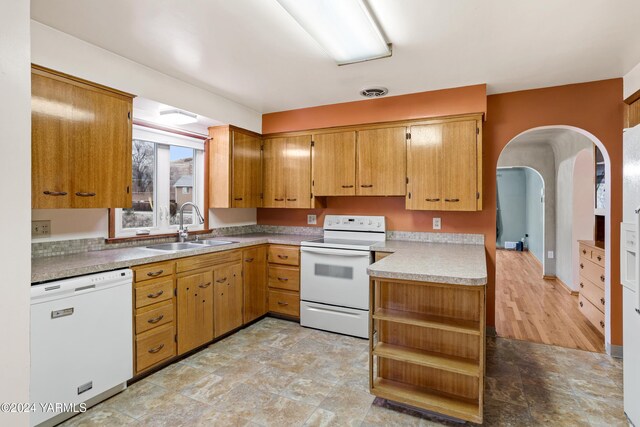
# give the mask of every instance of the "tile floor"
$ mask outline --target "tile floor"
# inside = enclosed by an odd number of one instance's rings
[[[267,318],[217,343],[134,384],[122,393],[67,421],[63,426],[115,426],[126,425],[159,426],[408,426],[463,425],[420,413],[392,406],[368,393],[368,341],[302,328],[297,323]],[[485,425],[499,426],[626,426],[622,405],[622,362],[605,355],[499,338],[489,338],[487,342],[487,372],[485,399]]]

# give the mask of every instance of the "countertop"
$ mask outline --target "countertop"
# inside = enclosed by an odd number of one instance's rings
[[[214,240],[227,240],[235,242],[231,244],[212,247],[206,247],[176,252],[167,252],[150,249],[143,247],[132,247],[94,251],[58,256],[36,258],[32,259],[31,276],[31,284],[36,283],[129,267],[144,264],[215,252],[224,251],[262,244],[300,245],[300,242],[321,237],[320,235],[259,234],[258,234],[244,234],[240,235],[218,236]]]
[[[388,240],[374,245],[373,250],[379,252],[388,252],[392,254],[375,263],[370,265],[367,271],[370,276],[381,278],[396,279],[437,283],[445,283],[478,286],[485,285],[487,281],[486,256],[484,245],[471,244],[429,243],[409,241]]]

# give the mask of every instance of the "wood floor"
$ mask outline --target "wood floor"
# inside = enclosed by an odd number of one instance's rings
[[[522,252],[498,250],[496,256],[497,269],[496,276],[496,331],[498,336],[596,352],[604,352],[604,337],[578,310],[578,297],[570,294],[562,285],[555,281],[542,279],[541,267],[532,255]]]

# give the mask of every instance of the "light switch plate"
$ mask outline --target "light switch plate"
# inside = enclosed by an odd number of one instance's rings
[[[554,252],[552,251],[548,251],[548,257],[549,259],[553,259],[554,257]]]
[[[441,218],[433,218],[433,229],[436,230],[440,230],[441,228]]]
[[[313,225],[317,224],[317,216],[314,214],[309,214],[311,215],[307,215],[307,224],[309,225]]]
[[[38,220],[36,221],[32,221],[32,238],[40,238],[49,237],[51,234],[51,220]]]

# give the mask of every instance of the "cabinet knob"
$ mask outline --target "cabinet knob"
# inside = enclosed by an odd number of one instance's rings
[[[584,269],[584,264],[582,263],[580,263],[580,268],[583,269]]]
[[[161,290],[154,293],[148,294],[147,297],[153,299],[157,298],[163,294],[164,293],[163,290]]]
[[[597,257],[598,261],[601,261],[602,259],[602,258],[599,254]]]
[[[436,202],[440,201],[440,198],[426,198],[425,200],[428,202]]]
[[[297,201],[297,198],[287,198],[287,201]]]
[[[162,320],[164,317],[164,315],[160,315],[154,318],[148,319],[148,323],[153,324],[155,324]]]
[[[602,275],[601,274],[600,279],[603,283],[605,281],[605,277],[606,276]]]
[[[604,328],[605,324],[604,321],[600,320],[602,321],[599,322],[601,327]]]
[[[374,186],[371,184],[362,184],[361,187],[364,188],[371,188]]]
[[[236,201],[241,201],[244,199],[241,197],[237,197],[233,199]]]
[[[246,257],[245,262],[251,263],[249,262],[253,262],[254,258],[247,258]]]
[[[164,272],[162,269],[155,272],[149,272],[148,271],[147,276],[151,277],[155,277],[158,276]]]
[[[76,192],[75,195],[81,197],[92,197],[96,196],[96,193],[94,192]]]
[[[282,198],[274,198],[274,201],[283,201],[286,199]]]
[[[279,304],[277,305],[285,306],[289,304],[286,302],[280,301],[276,302]]]
[[[582,282],[579,284],[580,288],[584,288],[584,284]]]
[[[342,188],[352,188],[355,186],[353,185],[342,185]]]
[[[43,192],[43,194],[50,196],[64,196],[68,194],[67,192],[61,191],[51,191],[48,190]]]
[[[211,282],[206,282],[208,283],[200,284],[199,287],[204,289],[205,288],[209,287],[211,284]]]
[[[582,252],[584,254],[586,254],[586,250],[583,249]]]
[[[164,348],[165,345],[163,344],[161,344],[158,346],[148,350],[149,353],[153,354],[157,353]]]
[[[224,278],[216,280],[217,283],[223,283],[227,281],[227,277],[224,277]]]
[[[600,298],[600,302],[604,305],[605,303],[605,299],[604,298]]]
[[[580,307],[583,307],[583,303],[581,300],[579,303]]]
[[[450,199],[445,198],[445,202],[458,202],[461,200],[457,198]]]
[[[277,276],[277,280],[284,282],[288,281],[289,280],[288,278],[278,277]]]
[[[284,255],[278,254],[278,258],[286,260],[287,258],[288,260],[288,256],[286,255]]]

